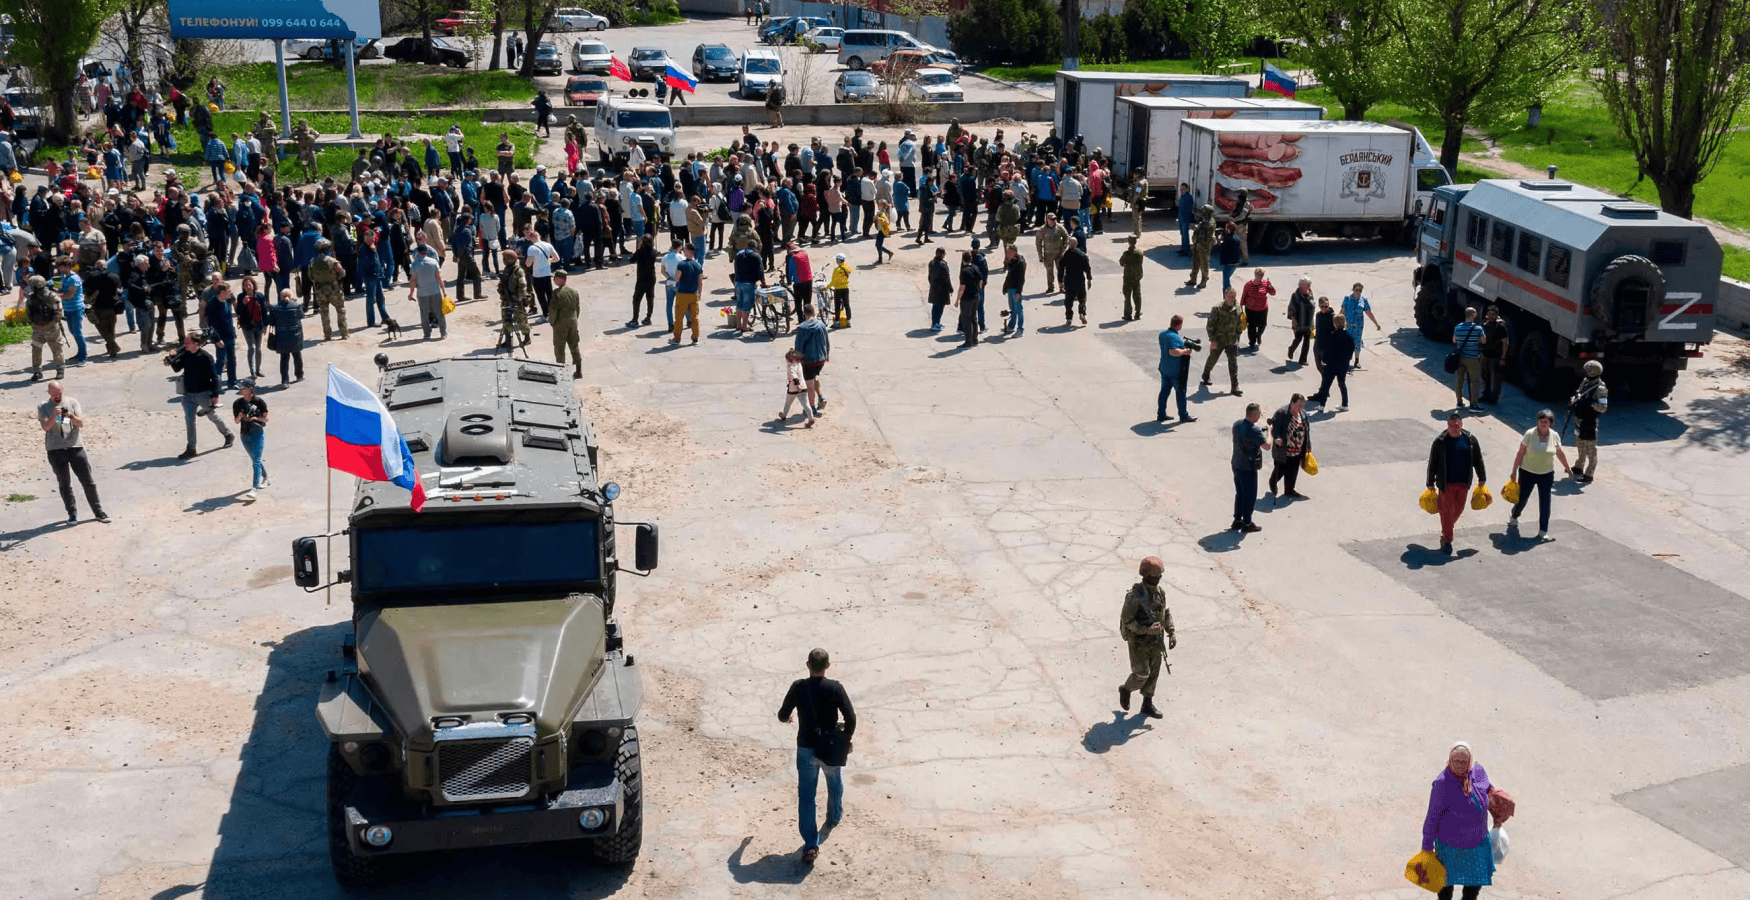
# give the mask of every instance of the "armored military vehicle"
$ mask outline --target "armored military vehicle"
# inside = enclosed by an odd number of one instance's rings
[[[1671,392],[1688,359],[1699,357],[1714,332],[1714,304],[1721,277],[1722,250],[1706,227],[1650,206],[1553,178],[1545,180],[1491,180],[1439,187],[1421,230],[1415,276],[1417,325],[1428,338],[1450,342],[1466,307],[1497,306],[1509,331],[1508,371],[1530,395],[1544,399],[1565,398],[1576,382],[1579,368],[1590,358],[1602,361],[1611,386],[1638,399],[1661,399]]]
[[[412,511],[409,492],[389,482],[359,482],[344,533],[351,563],[333,582],[351,586],[352,628],[318,701],[317,716],[329,740],[327,806],[331,862],[338,882],[363,886],[382,880],[398,855],[490,845],[577,841],[606,863],[630,863],[641,849],[642,777],[636,724],[642,697],[640,673],[613,616],[620,560],[615,541],[617,485],[599,480],[597,437],[575,394],[563,365],[506,359],[454,359],[390,364],[380,355],[380,397],[406,439],[427,497],[422,512]],[[309,591],[321,581],[317,537],[294,542],[294,580]],[[645,575],[657,565],[657,528],[636,523],[635,574]]]

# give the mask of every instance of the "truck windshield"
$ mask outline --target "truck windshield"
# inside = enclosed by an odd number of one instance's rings
[[[355,581],[359,592],[514,590],[577,587],[600,578],[598,524],[594,519],[485,524],[473,522],[364,529],[358,531]]]
[[[617,127],[621,129],[646,129],[663,130],[671,128],[671,120],[669,114],[665,111],[647,110],[619,110],[616,119]]]

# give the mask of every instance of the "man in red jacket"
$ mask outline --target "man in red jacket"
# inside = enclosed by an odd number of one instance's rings
[[[1254,278],[1245,283],[1242,289],[1241,298],[1245,313],[1248,349],[1253,352],[1258,349],[1267,324],[1268,304],[1268,297],[1276,294],[1276,290],[1266,277],[1263,269],[1259,268],[1254,270]]]

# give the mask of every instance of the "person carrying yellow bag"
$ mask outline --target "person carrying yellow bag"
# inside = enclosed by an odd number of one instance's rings
[[[1514,466],[1514,481],[1509,483],[1515,488],[1515,496],[1509,497],[1504,489],[1503,496],[1514,503],[1508,525],[1512,529],[1517,529],[1519,517],[1530,498],[1531,491],[1525,488],[1535,488],[1539,499],[1539,523],[1538,540],[1546,540],[1548,535],[1553,480],[1555,463],[1559,460],[1564,470],[1571,475],[1572,471],[1564,452],[1560,433],[1553,429],[1553,411],[1545,409],[1538,411],[1535,427],[1525,432],[1520,443]]]
[[[1505,855],[1504,845],[1497,853],[1495,831],[1490,828],[1491,808],[1496,790],[1483,766],[1474,761],[1472,747],[1465,741],[1454,741],[1449,750],[1446,764],[1432,781],[1418,855],[1407,865],[1405,877],[1427,890],[1436,891],[1441,900],[1453,900],[1457,886],[1462,900],[1477,900],[1482,887],[1491,885],[1498,858]],[[1494,819],[1498,827],[1510,814],[1510,801]],[[1429,864],[1424,854],[1434,854],[1436,862]],[[1415,870],[1420,860],[1421,871]]]
[[[1420,496],[1418,502],[1420,507],[1429,514],[1436,514],[1438,511],[1438,504],[1439,492],[1430,486]]]
[[[1419,851],[1405,865],[1405,878],[1413,884],[1431,892],[1438,892],[1445,888],[1445,869],[1434,852],[1430,850]]]
[[[1304,455],[1301,468],[1308,476],[1317,476],[1319,466],[1313,453],[1309,452]]]
[[[1426,485],[1429,489],[1438,489],[1437,507],[1440,518],[1440,550],[1449,555],[1453,552],[1454,527],[1462,513],[1473,482],[1481,484],[1487,480],[1480,444],[1477,439],[1462,427],[1462,414],[1455,410],[1449,414],[1446,428],[1432,443],[1427,466]]]
[[[1296,490],[1296,479],[1311,456],[1310,421],[1304,412],[1306,399],[1301,393],[1294,393],[1288,404],[1276,410],[1270,418],[1270,433],[1272,444],[1273,469],[1269,479],[1269,490],[1275,497],[1274,505],[1279,505],[1283,499],[1303,500],[1308,498]],[[1286,490],[1277,495],[1279,483],[1285,485]],[[1316,472],[1316,463],[1313,468],[1307,470],[1309,475]]]
[[[1517,504],[1521,494],[1520,487],[1516,479],[1511,479],[1501,488],[1501,495],[1503,500],[1511,504]]]

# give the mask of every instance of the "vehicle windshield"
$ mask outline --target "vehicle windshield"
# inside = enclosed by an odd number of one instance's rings
[[[559,521],[522,521],[511,523],[401,524],[394,528],[362,528],[357,531],[355,577],[358,590],[365,593],[579,588],[585,582],[600,580],[598,524],[594,519]]]
[[[648,60],[660,60],[666,55],[662,49],[641,49],[633,52],[630,59],[643,61]]]
[[[604,79],[574,79],[568,83],[567,90],[571,92],[604,92],[608,89]]]
[[[453,49],[453,46],[443,38],[434,36],[431,40],[433,46],[442,49]]]
[[[849,85],[867,86],[875,84],[876,80],[872,74],[860,71],[847,72],[844,77],[844,84]]]
[[[702,53],[703,58],[709,60],[715,60],[733,58],[733,55],[728,48],[719,46],[705,48]]]
[[[672,127],[669,112],[654,110],[618,110],[616,117],[617,127],[623,129],[649,129],[664,130]]]
[[[559,53],[555,45],[544,42],[537,47],[536,53],[537,57],[558,57]]]
[[[951,85],[955,83],[952,75],[945,73],[927,73],[919,76],[918,79],[920,83],[928,85]]]
[[[577,46],[577,52],[586,55],[609,55],[609,51],[606,45],[602,43],[579,43]]]
[[[748,73],[757,74],[775,74],[780,70],[776,60],[756,58],[746,60],[745,69]]]

